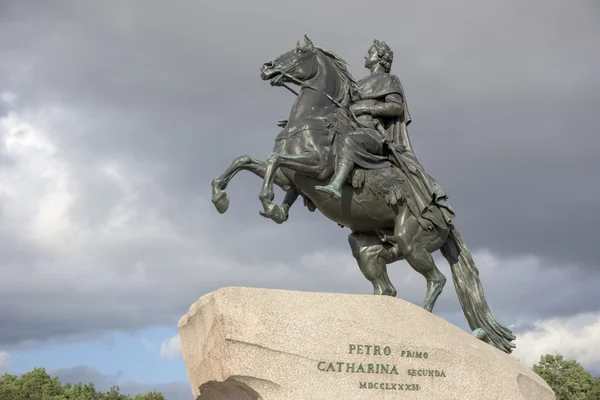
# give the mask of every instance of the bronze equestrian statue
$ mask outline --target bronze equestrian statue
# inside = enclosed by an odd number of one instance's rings
[[[404,92],[399,78],[390,73],[394,53],[385,42],[375,40],[365,58],[365,66],[371,73],[357,83],[348,71],[344,60],[332,52],[316,46],[305,35],[303,43],[262,66],[261,77],[275,86],[298,85],[300,89],[288,119],[279,123],[282,129],[276,137],[273,151],[265,162],[242,156],[235,159],[222,175],[212,181],[212,201],[221,214],[228,210],[229,200],[224,190],[233,177],[241,170],[250,171],[264,179],[259,198],[264,208],[259,214],[278,223],[287,221],[290,208],[300,195],[310,211],[318,210],[329,219],[351,230],[349,244],[362,273],[374,285],[374,294],[396,296],[397,292],[387,275],[387,264],[403,259],[426,279],[427,287],[423,307],[431,312],[446,282],[446,278],[438,269],[431,254],[439,249],[450,264],[456,291],[467,320],[474,335],[509,354],[515,346],[513,334],[493,316],[485,299],[477,267],[454,224],[454,213],[441,186],[426,173],[414,154],[406,129],[411,120]],[[287,192],[281,206],[274,202],[274,183]]]

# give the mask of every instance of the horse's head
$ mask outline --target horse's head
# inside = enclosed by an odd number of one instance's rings
[[[315,76],[318,72],[317,49],[309,38],[305,34],[304,39],[304,44],[298,43],[295,48],[283,54],[271,61],[264,63],[261,68],[261,78],[264,80],[271,80],[271,85],[278,86],[285,82],[290,82],[299,83],[296,81],[306,82]]]

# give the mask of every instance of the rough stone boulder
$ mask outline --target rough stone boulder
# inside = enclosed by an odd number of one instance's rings
[[[237,287],[221,289],[201,297],[180,320],[179,325],[183,356],[194,396],[203,399],[254,399],[275,400],[283,399],[322,400],[400,399],[441,400],[552,400],[556,398],[547,384],[529,368],[514,358],[481,341],[450,323],[406,301],[386,296],[319,293]]]

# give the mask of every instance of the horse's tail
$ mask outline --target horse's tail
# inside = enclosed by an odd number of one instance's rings
[[[494,317],[485,299],[481,282],[479,278],[479,271],[458,231],[452,228],[446,242],[441,249],[441,253],[448,261],[451,266],[452,275],[458,298],[470,327],[474,331],[482,329],[488,337],[486,341],[502,351],[510,354],[515,346],[512,342],[516,338],[509,329],[501,325],[499,321]]]

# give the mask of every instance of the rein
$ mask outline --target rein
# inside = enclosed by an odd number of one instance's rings
[[[349,113],[354,121],[360,126],[364,128],[369,128],[359,121],[354,113],[349,108],[344,106],[334,99],[328,94],[323,91],[301,81],[288,73],[291,71],[297,66],[295,64],[287,70],[281,73],[281,78],[286,77],[291,80],[298,84],[302,88],[308,88],[317,92],[325,96],[335,105],[343,109]],[[299,94],[291,88],[289,87],[282,81],[281,84],[283,86],[291,92],[298,96]]]

